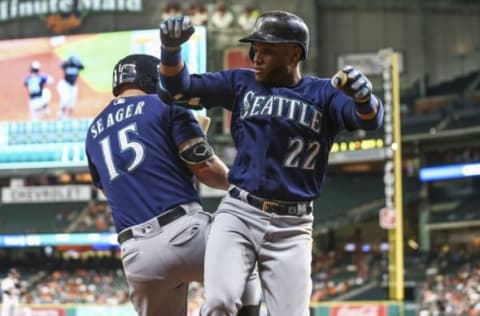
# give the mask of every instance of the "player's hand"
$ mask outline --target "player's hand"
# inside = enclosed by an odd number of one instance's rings
[[[177,49],[191,37],[195,30],[191,23],[189,16],[179,16],[166,19],[160,23],[160,37],[162,46],[173,49]]]
[[[369,79],[362,73],[353,67],[351,66],[346,66],[341,70],[339,71],[332,77],[331,82],[333,86],[343,91],[344,93],[353,98],[354,101],[358,103],[363,103],[369,101],[372,93],[372,85]]]

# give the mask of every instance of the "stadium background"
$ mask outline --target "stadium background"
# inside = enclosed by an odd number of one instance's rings
[[[233,20],[224,28],[212,23],[221,4],[213,1],[172,2],[147,0],[90,1],[84,0],[62,2],[0,0],[0,40],[29,39],[34,42],[68,35],[82,40],[85,48],[73,52],[90,60],[81,76],[76,117],[68,122],[51,120],[36,124],[28,122],[27,99],[21,85],[29,67],[12,66],[13,61],[23,59],[23,66],[41,56],[39,48],[31,48],[25,53],[11,47],[12,41],[0,41],[0,69],[11,67],[12,71],[2,73],[0,85],[0,167],[2,194],[0,209],[0,277],[11,267],[19,269],[28,292],[23,298],[27,315],[132,315],[116,246],[112,244],[112,224],[104,198],[90,186],[82,152],[82,139],[89,120],[108,98],[108,84],[94,80],[104,72],[110,76],[108,64],[127,52],[125,31],[155,29],[167,8],[177,8],[188,14],[191,4],[203,4],[207,11],[205,68],[211,70],[248,65],[247,47],[238,44],[237,38],[246,32],[237,22],[244,11],[254,15],[272,9],[284,9],[301,15],[310,27],[312,37],[309,57],[303,68],[306,73],[330,78],[343,63],[353,63],[368,71],[377,93],[382,98],[386,91],[376,63],[379,49],[391,48],[400,55],[400,102],[402,142],[403,226],[405,281],[404,301],[391,300],[388,289],[389,253],[388,231],[379,226],[379,210],[385,207],[385,130],[340,135],[334,148],[323,194],[315,205],[315,239],[313,271],[312,315],[432,315],[443,312],[449,315],[480,315],[479,249],[480,245],[480,186],[478,167],[480,158],[480,2],[473,0],[376,0],[223,1],[224,8],[233,14]],[[209,137],[219,155],[227,162],[231,162],[235,153],[228,132],[228,113],[215,109],[208,113],[212,118]],[[452,175],[451,169],[440,169],[436,179],[420,178],[423,168],[468,164],[462,175]],[[214,211],[222,193],[202,188],[202,198],[207,209]],[[56,65],[72,51],[64,48],[55,51],[55,57],[42,61],[42,65]],[[196,285],[191,291],[192,316],[202,291]],[[58,163],[44,164],[49,156],[59,154]],[[118,38],[103,40],[107,32],[117,32]],[[50,74],[59,79],[60,69],[52,66]]]

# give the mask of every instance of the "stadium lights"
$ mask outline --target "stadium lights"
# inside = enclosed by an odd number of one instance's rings
[[[441,180],[458,179],[472,177],[476,176],[480,176],[480,163],[470,163],[468,164],[456,164],[439,166],[431,167],[426,167],[420,168],[419,175],[422,182],[438,181]]]

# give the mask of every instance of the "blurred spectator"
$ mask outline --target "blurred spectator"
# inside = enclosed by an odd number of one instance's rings
[[[84,216],[82,220],[76,228],[75,231],[96,232],[107,232],[105,231],[115,232],[113,220],[107,202],[93,202],[89,204],[88,213]]]
[[[239,16],[238,19],[238,23],[240,27],[241,27],[243,31],[250,32],[252,29],[255,22],[259,15],[259,11],[252,6],[246,6]]]
[[[182,8],[180,4],[174,1],[172,1],[167,4],[163,10],[161,17],[162,21],[163,20],[167,19],[171,17],[179,16],[183,15],[182,10]]]
[[[427,269],[437,273],[431,273],[424,283],[421,298],[421,315],[429,316],[438,315],[461,315],[476,316],[480,315],[480,259],[478,251],[471,252],[470,250],[459,249],[453,250],[447,249],[432,254],[429,259],[430,265]]]
[[[210,20],[210,24],[209,24],[213,30],[224,30],[232,26],[234,21],[234,16],[232,12],[223,4],[219,4],[216,9],[214,13],[212,15]]]
[[[312,270],[313,290],[311,298],[311,302],[325,301],[342,295],[353,289],[357,288],[365,284],[367,279],[373,277],[369,272],[362,270],[362,266],[369,264],[374,266],[374,263],[371,259],[372,255],[364,255],[360,260],[355,254],[347,253],[337,253],[332,251],[318,256],[316,256],[313,262]]]
[[[20,315],[20,299],[23,293],[22,287],[19,279],[20,275],[16,269],[11,268],[8,273],[7,277],[1,281],[2,299],[2,303],[1,316],[16,316]]]
[[[189,8],[189,10],[188,14],[190,17],[193,26],[206,25],[208,20],[208,13],[206,8],[205,5],[201,4],[191,4]]]
[[[41,304],[58,304],[75,303],[79,304],[90,303],[114,305],[123,304],[128,302],[128,288],[121,269],[111,270],[102,270],[98,271],[94,269],[79,268],[73,271],[61,270],[55,270],[50,273],[46,273],[44,278],[38,282],[31,292],[31,297],[28,303]]]

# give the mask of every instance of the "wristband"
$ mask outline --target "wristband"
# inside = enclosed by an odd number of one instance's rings
[[[161,63],[166,66],[176,66],[181,63],[182,59],[181,53],[181,49],[179,48],[176,50],[172,50],[162,46],[161,51]]]
[[[378,102],[374,96],[372,95],[369,101],[364,103],[356,103],[356,112],[357,116],[363,120],[370,120],[376,117],[378,110]]]

